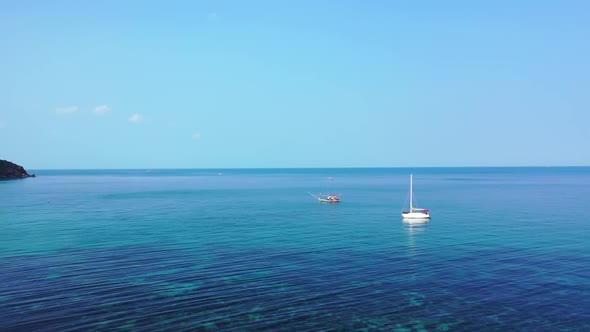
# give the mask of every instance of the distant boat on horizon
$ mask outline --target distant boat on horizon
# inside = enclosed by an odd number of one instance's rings
[[[410,190],[409,197],[410,195],[409,202],[410,202],[409,211],[402,211],[402,215],[404,222],[411,223],[424,223],[430,221],[430,212],[428,209],[415,207],[413,205],[414,198],[413,191],[413,174],[410,174]]]

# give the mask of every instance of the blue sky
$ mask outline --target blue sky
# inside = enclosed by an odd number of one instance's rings
[[[29,168],[196,168],[271,167],[374,167],[590,165],[590,64],[590,2],[583,1],[250,1],[11,1],[3,1],[0,18],[0,156]]]

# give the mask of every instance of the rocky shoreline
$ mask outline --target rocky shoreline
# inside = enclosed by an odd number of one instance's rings
[[[35,177],[35,174],[28,174],[26,170],[22,166],[18,165],[6,160],[0,160],[0,180],[9,179],[17,179],[22,178]]]

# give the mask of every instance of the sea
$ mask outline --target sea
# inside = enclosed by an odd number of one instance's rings
[[[222,169],[54,170],[32,170],[38,177],[0,182],[0,331],[574,331],[590,331],[590,167],[503,167],[489,168]],[[408,197],[410,173],[414,178],[414,192],[418,206],[430,209],[431,221],[422,225],[404,224],[400,213]],[[341,203],[321,203],[309,194],[339,193]]]

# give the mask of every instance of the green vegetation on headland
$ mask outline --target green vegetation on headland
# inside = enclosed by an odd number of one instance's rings
[[[0,179],[15,179],[20,178],[35,177],[34,173],[33,175],[28,174],[26,170],[22,166],[18,165],[6,160],[0,160]]]

